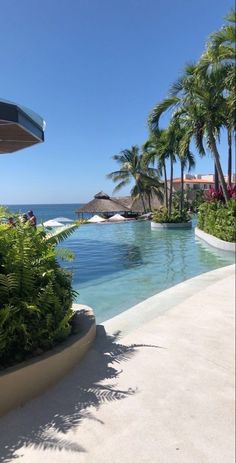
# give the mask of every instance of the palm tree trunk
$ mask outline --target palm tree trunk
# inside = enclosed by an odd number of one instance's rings
[[[152,209],[151,204],[151,194],[148,195],[149,211],[151,212]]]
[[[168,192],[167,177],[166,166],[165,161],[163,165],[164,175],[164,182],[165,198],[165,203],[167,211],[168,211]]]
[[[217,148],[215,139],[212,131],[209,131],[209,139],[211,151],[212,151],[218,174],[224,197],[226,203],[228,203],[229,197],[227,189],[227,187],[224,176],[220,161],[220,156]]]
[[[169,216],[171,215],[172,211],[172,205],[173,189],[173,157],[174,156],[170,155],[170,186],[169,203]]]
[[[144,199],[140,186],[139,181],[137,181],[137,189],[138,187],[140,197],[142,202],[143,208],[144,213],[146,213],[146,211]]]
[[[232,134],[230,129],[229,128],[227,132],[228,144],[228,185],[231,186],[232,176]]]
[[[180,206],[180,210],[181,216],[183,212],[184,200],[184,164],[181,160],[181,191]]]
[[[217,169],[216,164],[215,162],[214,164],[214,186],[215,190],[217,190],[218,192],[219,188],[219,178]]]

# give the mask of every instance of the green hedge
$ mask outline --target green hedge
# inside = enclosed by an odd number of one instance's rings
[[[59,266],[56,254],[56,245],[63,238],[60,236],[47,238],[44,229],[36,229],[27,224],[23,225],[19,223],[13,228],[6,225],[0,225],[0,369],[23,360],[33,355],[37,355],[53,346],[67,337],[71,329],[70,323],[72,300],[74,295],[71,284],[71,275]],[[64,237],[68,236],[69,232],[65,232]]]
[[[236,241],[236,199],[231,199],[227,205],[223,204],[224,203],[218,201],[210,202],[206,202],[201,205],[198,210],[198,227],[202,230],[216,237],[225,241],[232,242]]]
[[[153,214],[152,221],[156,223],[183,223],[187,222],[191,220],[191,216],[185,211],[182,212],[182,215],[179,210],[173,210],[172,214],[170,216],[168,213],[167,209],[162,207],[160,210],[154,212]]]

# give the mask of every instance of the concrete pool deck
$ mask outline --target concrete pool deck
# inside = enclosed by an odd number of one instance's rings
[[[16,458],[19,463],[63,462],[100,463],[234,463],[234,350],[235,266],[229,266],[197,277],[168,290],[145,301],[136,307],[137,322],[131,322],[135,315],[134,308],[99,326],[96,342],[81,364],[56,386],[39,398],[8,414],[0,420],[0,462],[11,462]],[[166,304],[164,313],[158,304]],[[141,312],[146,308],[147,319]]]

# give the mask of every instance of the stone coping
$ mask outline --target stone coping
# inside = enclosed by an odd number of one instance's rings
[[[236,250],[236,243],[230,242],[225,241],[218,238],[205,232],[197,227],[195,229],[195,233],[196,237],[201,239],[208,243],[210,245],[218,249],[229,252],[235,252]]]
[[[94,340],[96,333],[96,321],[92,309],[87,306],[77,304],[73,304],[73,310],[79,310],[78,323],[80,320],[81,331],[77,334],[70,335],[67,340],[57,346],[53,349],[42,354],[42,355],[8,368],[0,373],[0,416],[17,407],[21,406],[28,401],[41,394],[57,382],[71,369],[79,362],[86,353]]]
[[[192,221],[185,222],[179,223],[158,223],[151,221],[151,228],[154,229],[188,229],[192,228]]]

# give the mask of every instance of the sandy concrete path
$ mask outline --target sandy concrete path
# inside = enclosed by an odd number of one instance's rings
[[[54,388],[25,406],[0,419],[0,462],[16,461],[20,463],[68,463],[227,463],[234,463],[234,290],[235,282],[234,267],[230,266],[194,279],[171,289],[168,296],[172,308],[156,317],[150,314],[150,304],[157,307],[163,297],[145,301],[136,311],[149,310],[149,321],[138,326],[127,324],[136,314],[131,310],[99,327],[96,343],[82,363]],[[115,333],[121,325],[125,327],[125,335]],[[193,284],[191,296],[188,284]],[[173,299],[176,293],[176,305]],[[208,284],[203,284],[207,277]]]

